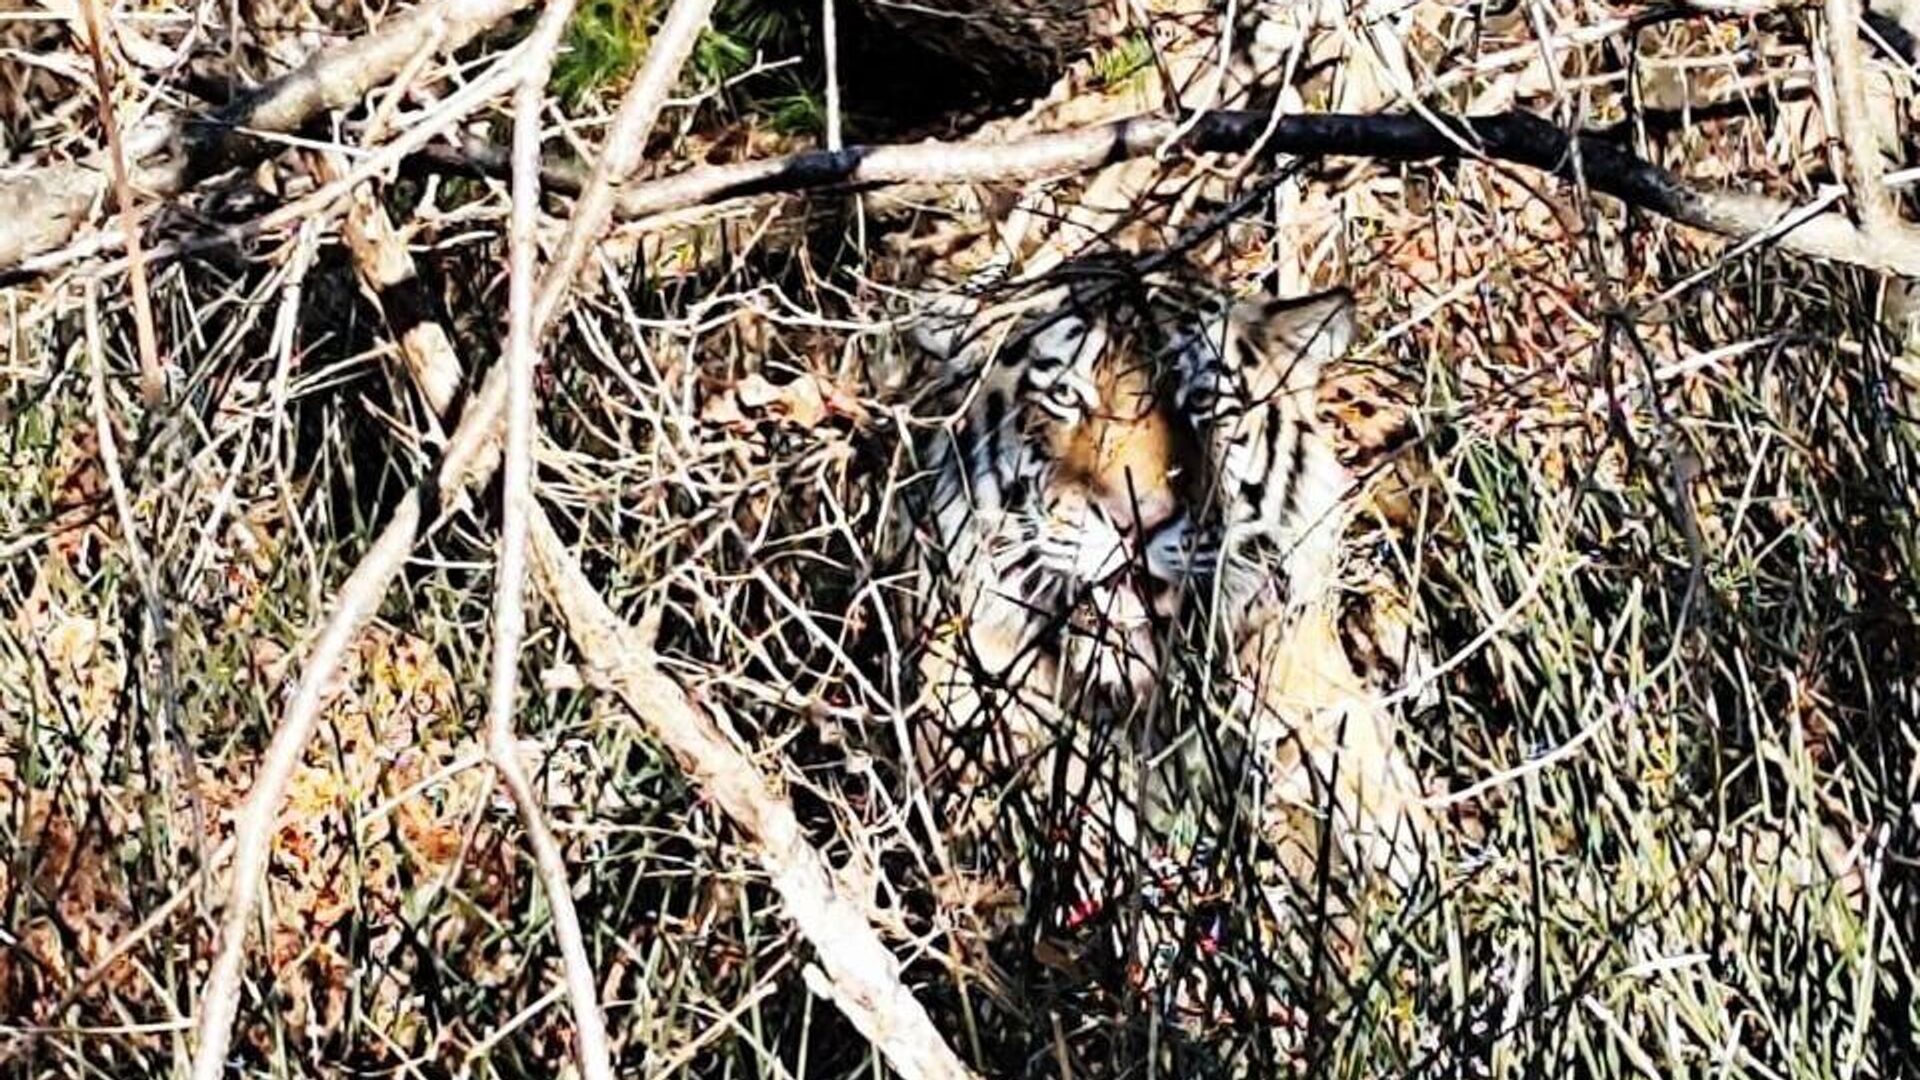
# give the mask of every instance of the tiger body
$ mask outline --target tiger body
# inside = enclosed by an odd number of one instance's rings
[[[1162,775],[1145,785],[1119,761],[1157,754],[1181,739],[1163,723],[1167,700],[1217,657],[1236,743],[1261,771],[1258,815],[1279,820],[1313,803],[1317,777],[1340,776],[1335,830],[1360,860],[1385,866],[1396,851],[1354,842],[1374,831],[1405,838],[1414,794],[1373,687],[1344,662],[1337,629],[1343,502],[1353,485],[1316,413],[1322,368],[1345,352],[1353,335],[1352,300],[1343,290],[1290,299],[1262,296],[1233,302],[1207,283],[1177,277],[1140,283],[1096,272],[1000,309],[949,311],[921,329],[922,344],[943,360],[945,421],[927,449],[932,495],[919,514],[938,585],[921,672],[936,722],[924,726],[919,755],[929,783],[951,793],[945,827],[960,837],[990,830],[1016,788],[1035,785],[1051,805],[1076,808],[1059,831],[1069,866],[1022,870],[1071,876],[1067,908],[1118,895],[1109,866],[1117,849],[1144,860],[1190,793]],[[1331,768],[1333,755],[1364,743],[1361,767]]]

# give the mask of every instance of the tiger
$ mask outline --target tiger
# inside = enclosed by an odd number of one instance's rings
[[[1332,831],[1351,860],[1407,880],[1426,832],[1415,779],[1397,747],[1379,687],[1345,657],[1340,586],[1344,504],[1354,485],[1317,413],[1322,374],[1354,344],[1354,297],[1343,287],[1300,296],[1241,295],[1184,268],[1141,275],[1116,260],[1083,260],[1006,303],[948,296],[916,324],[914,336],[939,369],[930,391],[939,419],[924,447],[926,485],[910,509],[929,568],[920,677],[928,716],[915,741],[922,782],[940,793],[941,832],[971,843],[1026,812],[1026,850],[1045,853],[1019,866],[1029,898],[1056,899],[1042,921],[1066,931],[1116,903],[1164,893],[1165,874],[1142,872],[1147,888],[1128,893],[1112,863],[1163,860],[1171,832],[1193,836],[1193,784],[1231,789],[1239,782],[1175,749],[1187,739],[1173,702],[1197,700],[1220,673],[1224,738],[1260,773],[1254,818],[1288,824],[1295,853],[1312,851],[1313,806],[1331,804]],[[1151,956],[1130,961],[1135,980],[1151,979]]]

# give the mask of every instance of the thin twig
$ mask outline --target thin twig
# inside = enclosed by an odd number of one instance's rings
[[[592,964],[583,939],[564,856],[546,820],[542,804],[521,761],[514,721],[521,645],[525,628],[524,595],[528,517],[534,510],[532,490],[533,372],[536,361],[533,324],[540,184],[541,113],[553,56],[574,0],[552,0],[528,49],[525,69],[514,95],[514,169],[508,235],[509,263],[509,322],[506,352],[508,403],[503,469],[503,501],[494,611],[494,638],[487,732],[488,755],[518,809],[549,905],[575,1023],[578,1061],[587,1080],[612,1080],[611,1057]]]
[[[835,0],[822,0],[822,21],[821,26],[826,84],[824,105],[826,126],[825,135],[827,150],[839,150],[843,147],[839,66],[838,24]]]
[[[83,0],[89,50],[95,75],[98,112],[107,139],[107,151],[122,233],[125,238],[129,271],[129,286],[133,305],[141,374],[142,398],[149,407],[157,407],[165,401],[166,379],[161,367],[136,209],[112,94],[112,79],[107,66],[102,22],[98,10],[98,0]]]
[[[607,228],[614,213],[616,192],[638,168],[658,117],[712,12],[715,0],[676,0],[652,41],[648,56],[612,121],[602,151],[575,206],[569,227],[542,281],[535,311],[534,330],[536,339],[549,327],[589,252]]]
[[[81,974],[76,978],[45,1015],[55,1022],[78,1002],[82,996],[117,966],[124,958],[168,921],[180,908],[199,893],[200,887],[231,854],[236,844],[230,838],[208,853],[206,862],[197,868],[191,877],[144,917],[140,923],[118,939]],[[0,1049],[0,1065],[6,1064],[35,1044],[37,1037],[33,1033],[19,1032]]]
[[[1490,791],[1523,778],[1554,767],[1571,757],[1584,745],[1605,729],[1619,716],[1632,710],[1632,701],[1625,700],[1603,706],[1595,718],[1571,737],[1548,751],[1531,757],[1520,764],[1485,777],[1459,789],[1417,799],[1419,806],[1431,811],[1445,810],[1474,800]]]

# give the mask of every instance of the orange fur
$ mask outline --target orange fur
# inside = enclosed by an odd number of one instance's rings
[[[1121,355],[1103,365],[1098,374],[1099,406],[1084,423],[1054,430],[1050,437],[1058,466],[1057,483],[1076,489],[1088,504],[1097,505],[1116,523],[1150,530],[1178,513],[1182,492],[1180,464],[1193,453],[1183,429],[1174,423],[1156,393],[1148,367]]]

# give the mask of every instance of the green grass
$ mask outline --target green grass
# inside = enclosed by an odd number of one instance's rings
[[[806,22],[789,5],[772,0],[725,0],[717,5],[711,25],[701,34],[690,58],[685,82],[698,90],[716,90],[730,117],[763,117],[778,131],[798,134],[816,132],[824,127],[817,92],[812,89],[819,63]],[[577,9],[553,70],[553,89],[568,109],[578,109],[620,89],[646,55],[651,28],[662,10],[656,0],[589,0]],[[757,63],[772,63],[789,59],[800,61],[728,90],[719,90],[751,71]]]
[[[563,50],[556,59],[552,75],[553,89],[569,108],[577,108],[611,84],[625,81],[645,55],[655,5],[649,0],[590,0],[578,7],[567,29]]]
[[[1153,44],[1143,31],[1133,31],[1113,47],[1101,50],[1095,54],[1092,67],[1095,85],[1107,89],[1116,89],[1137,81],[1154,64]]]

